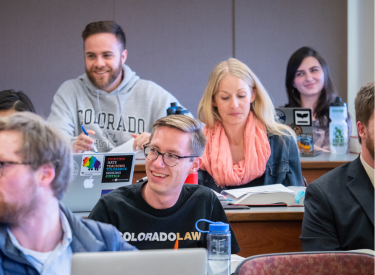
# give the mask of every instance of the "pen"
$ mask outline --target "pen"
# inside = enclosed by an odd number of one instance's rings
[[[81,125],[81,127],[85,135],[89,136],[89,135],[85,129],[83,125]],[[98,153],[98,151],[95,145],[96,144],[93,144],[93,148],[96,153]]]
[[[144,177],[136,181],[137,183],[140,182],[144,182],[149,179],[146,177]]]

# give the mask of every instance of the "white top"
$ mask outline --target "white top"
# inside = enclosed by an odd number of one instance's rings
[[[70,226],[66,217],[64,213],[60,210],[60,218],[62,226],[63,232],[63,237],[61,242],[57,245],[53,251],[47,252],[40,252],[28,249],[20,245],[16,238],[8,228],[7,230],[10,238],[14,246],[18,248],[22,252],[26,258],[38,271],[42,275],[70,275],[72,252],[70,245],[72,238],[72,232]]]

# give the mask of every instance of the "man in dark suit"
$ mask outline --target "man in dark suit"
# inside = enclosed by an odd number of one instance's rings
[[[357,128],[360,142],[362,146],[362,150],[360,156],[353,161],[337,168],[324,175],[309,185],[306,190],[305,205],[305,210],[302,227],[302,234],[300,237],[304,251],[326,251],[341,250],[370,249],[374,250],[374,83],[370,83],[360,89],[355,100],[356,118]]]

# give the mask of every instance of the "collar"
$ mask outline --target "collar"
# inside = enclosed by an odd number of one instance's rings
[[[374,170],[375,172],[374,168],[373,168],[368,164],[367,163],[363,158],[361,152],[360,156],[360,160],[367,174],[368,175],[373,186],[375,187],[374,182]]]

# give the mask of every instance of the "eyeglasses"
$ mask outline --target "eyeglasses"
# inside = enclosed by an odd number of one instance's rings
[[[30,165],[31,163],[18,162],[4,161],[0,161],[0,179],[3,175],[3,171],[5,166],[10,165]]]
[[[162,155],[163,162],[168,166],[173,167],[177,165],[180,158],[188,158],[199,157],[194,155],[188,156],[180,156],[170,153],[162,153],[160,152],[156,149],[152,147],[151,147],[147,144],[145,145],[144,146],[144,154],[147,159],[151,161],[155,161],[159,156],[160,155]]]

